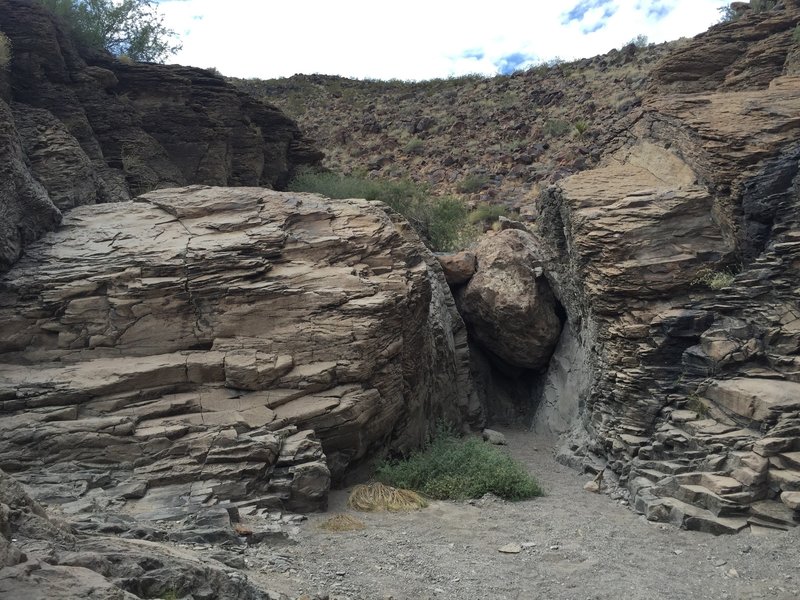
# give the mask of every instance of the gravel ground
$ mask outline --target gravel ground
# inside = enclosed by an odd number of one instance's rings
[[[297,536],[298,544],[249,556],[249,576],[268,587],[296,597],[302,595],[365,600],[386,599],[582,599],[800,599],[800,530],[757,535],[747,531],[735,536],[713,536],[649,522],[607,497],[582,490],[588,478],[554,461],[549,445],[523,431],[505,431],[511,452],[537,476],[548,495],[526,502],[479,501],[475,503],[435,502],[429,508],[413,513],[354,513],[346,508],[347,491],[333,492],[328,514],[310,516]],[[349,512],[367,525],[363,531],[328,533],[318,526],[335,512]],[[499,548],[512,542],[524,546],[519,554],[501,554]]]

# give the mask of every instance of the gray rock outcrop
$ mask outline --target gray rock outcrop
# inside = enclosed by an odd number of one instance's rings
[[[732,533],[747,527],[788,528],[800,522],[789,495],[800,488],[800,476],[794,456],[800,444],[800,421],[797,402],[800,309],[797,304],[800,209],[798,190],[800,77],[783,73],[800,7],[793,1],[778,10],[743,17],[698,36],[655,68],[649,93],[616,132],[599,167],[570,177],[547,189],[539,202],[538,245],[555,293],[565,308],[576,359],[551,365],[548,381],[562,388],[546,388],[545,419],[564,429],[559,413],[580,415],[562,450],[561,459],[592,472],[606,468],[606,481],[623,486],[622,496],[649,519],[717,533]],[[580,398],[571,397],[576,388],[552,369],[577,368]]]
[[[284,595],[266,590],[250,581],[244,574],[234,572],[218,560],[222,557],[142,540],[98,535],[87,536],[75,531],[65,523],[51,517],[37,504],[11,476],[0,471],[0,591],[0,598],[19,600],[45,600],[55,598],[66,600],[134,600],[140,598],[184,597],[227,598],[234,600],[289,600]]]
[[[24,246],[58,225],[62,211],[80,205],[123,201],[152,189],[193,184],[283,187],[297,166],[315,164],[323,157],[301,134],[295,123],[274,107],[254,100],[209,71],[176,65],[124,64],[107,55],[77,48],[56,19],[36,0],[0,0],[0,27],[11,43],[13,55],[9,68],[0,70],[0,273],[18,258]]]
[[[243,512],[271,508],[314,510],[325,506],[329,482],[377,449],[407,451],[419,445],[439,418],[458,422],[481,417],[469,377],[465,330],[436,260],[408,229],[366,200],[330,201],[318,196],[275,192],[258,188],[199,187],[154,191],[131,203],[78,207],[69,212],[60,228],[29,247],[26,254],[0,282],[0,465],[32,488],[38,499],[78,513],[121,500],[129,514],[149,513],[178,505],[221,503]]]

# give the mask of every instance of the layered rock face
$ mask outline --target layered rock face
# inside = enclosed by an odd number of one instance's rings
[[[312,510],[324,507],[330,480],[378,448],[406,451],[418,446],[439,417],[456,422],[481,417],[469,377],[465,332],[437,262],[402,221],[395,222],[376,205],[363,200],[330,201],[315,195],[280,193],[258,188],[194,187],[151,192],[132,202],[73,208],[57,231],[30,246],[25,255],[0,283],[0,465],[34,490],[37,498],[76,514],[122,502],[124,513],[143,516],[162,511],[220,504],[249,512],[273,508]]]
[[[631,503],[654,520],[670,520],[688,527],[726,533],[750,526],[790,527],[799,519],[794,495],[800,488],[795,452],[800,447],[799,376],[797,354],[800,343],[797,267],[800,263],[800,200],[797,177],[800,154],[800,78],[791,73],[792,35],[800,16],[795,2],[783,10],[751,15],[703,34],[655,67],[650,94],[626,123],[598,169],[582,172],[549,189],[542,199],[539,232],[543,260],[581,349],[576,363],[582,375],[592,374],[585,393],[582,425],[574,432],[563,458],[593,470],[607,465],[629,491]],[[552,404],[541,417],[552,416]]]
[[[258,102],[225,83],[222,78],[208,71],[175,65],[123,64],[105,55],[78,49],[51,15],[35,0],[1,0],[0,5],[0,27],[12,42],[13,56],[9,69],[0,71],[0,271],[7,269],[18,257],[23,247],[58,224],[62,211],[79,205],[121,201],[156,188],[193,184],[282,187],[298,165],[317,163],[323,155],[310,146],[294,123],[274,107]]]
[[[196,598],[228,598],[242,600],[289,600],[285,595],[265,590],[228,568],[224,561],[228,560],[225,552],[203,553],[140,540],[106,536],[83,537],[62,521],[49,517],[41,505],[34,501],[13,478],[0,470],[0,597],[9,599],[44,600],[49,598],[72,599],[90,598],[94,600],[134,600],[138,598],[165,598],[179,594]]]

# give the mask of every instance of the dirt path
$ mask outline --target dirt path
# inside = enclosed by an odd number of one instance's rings
[[[247,574],[269,587],[292,595],[306,594],[364,600],[481,599],[701,599],[800,599],[800,528],[759,537],[750,533],[718,537],[651,523],[603,495],[590,494],[581,488],[588,479],[555,462],[549,449],[528,432],[506,431],[510,450],[540,479],[548,496],[520,503],[491,502],[463,503],[437,502],[420,512],[401,514],[381,513],[375,514],[353,513],[367,525],[363,531],[328,533],[317,527],[334,512],[346,512],[346,492],[333,492],[329,514],[315,515],[302,525],[299,544],[276,550],[263,549],[247,556],[253,567]],[[497,550],[512,541],[527,546],[518,554],[503,554]]]

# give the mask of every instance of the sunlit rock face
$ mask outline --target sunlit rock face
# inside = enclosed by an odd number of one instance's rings
[[[457,422],[481,417],[469,377],[465,333],[437,261],[401,221],[396,223],[377,206],[364,200],[331,201],[315,195],[282,193],[256,188],[193,187],[152,192],[129,203],[75,208],[59,229],[33,245],[0,282],[0,464],[28,484],[46,479],[52,484],[33,488],[54,503],[81,496],[99,468],[109,474],[98,487],[140,485],[142,499],[128,502],[150,509],[179,498],[306,510],[324,507],[330,480],[378,449],[407,451],[420,445],[439,418]]]

